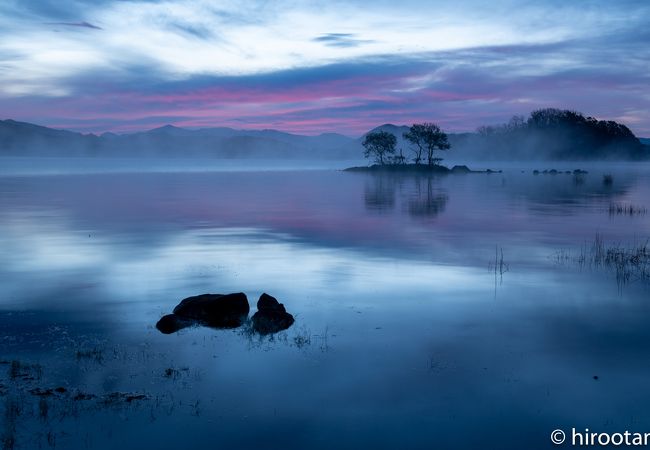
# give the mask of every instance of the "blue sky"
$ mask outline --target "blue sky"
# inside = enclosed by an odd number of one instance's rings
[[[237,128],[272,128],[307,134],[333,131],[356,136],[381,123],[405,124],[424,120],[437,122],[447,131],[471,131],[480,125],[504,122],[511,116],[547,106],[574,109],[599,118],[622,121],[639,135],[650,136],[650,4],[646,1],[455,1],[347,2],[329,1],[98,1],[73,0],[25,1],[4,0],[0,5],[0,113],[2,117],[87,132],[130,132],[170,123],[188,127],[231,126]]]

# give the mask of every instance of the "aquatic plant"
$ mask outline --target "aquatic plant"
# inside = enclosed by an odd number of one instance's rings
[[[621,215],[635,216],[640,215],[644,215],[647,213],[647,209],[645,207],[637,205],[629,204],[615,203],[611,203],[608,208],[608,212],[610,216]]]
[[[643,242],[625,246],[619,243],[606,243],[601,234],[597,234],[590,244],[585,243],[577,254],[573,254],[563,251],[556,253],[555,258],[558,263],[572,263],[582,267],[610,270],[614,272],[619,287],[634,281],[650,281],[650,241]]]

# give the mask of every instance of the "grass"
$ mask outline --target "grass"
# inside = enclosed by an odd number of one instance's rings
[[[631,204],[611,203],[609,206],[608,211],[610,216],[616,216],[620,215],[635,216],[644,215],[647,213],[647,209],[645,207]]]
[[[77,360],[91,360],[98,363],[102,363],[104,359],[103,350],[96,348],[88,350],[77,350],[75,354]]]
[[[585,267],[610,270],[614,272],[619,287],[634,281],[650,282],[650,243],[647,239],[645,242],[626,246],[619,243],[606,243],[601,234],[597,234],[592,242],[582,246],[580,251],[576,256],[564,251],[555,254],[556,261],[562,263],[573,263]]]
[[[300,349],[311,344],[311,333],[304,326],[302,329],[298,330],[297,334],[293,337],[293,341],[296,347]]]
[[[17,380],[30,381],[37,381],[42,378],[42,374],[43,368],[38,364],[25,364],[20,361],[16,360],[12,360],[9,367],[9,378],[13,381]]]

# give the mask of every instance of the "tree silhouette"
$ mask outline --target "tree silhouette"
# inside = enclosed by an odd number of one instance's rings
[[[428,165],[436,165],[443,159],[434,157],[435,150],[446,150],[450,148],[446,134],[441,130],[439,126],[433,123],[422,123],[420,124],[414,124],[410,127],[408,132],[404,133],[402,136],[412,144],[412,149],[415,155],[414,160],[415,164],[420,164],[422,160],[422,155],[426,152]]]
[[[521,149],[526,149],[535,155],[564,159],[573,158],[581,159],[620,156],[640,159],[648,156],[648,152],[627,126],[611,121],[598,120],[592,117],[586,117],[580,112],[550,108],[532,111],[527,119],[520,116],[513,117],[509,123],[495,126],[484,126],[477,129],[480,138],[491,148],[499,148],[514,155]]]
[[[366,158],[373,156],[378,164],[383,165],[385,164],[389,156],[395,153],[395,149],[397,141],[395,136],[391,133],[384,131],[379,131],[375,132],[371,132],[366,135],[362,144],[365,149],[364,154]]]

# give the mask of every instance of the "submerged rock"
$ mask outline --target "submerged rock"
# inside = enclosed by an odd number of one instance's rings
[[[258,311],[252,317],[252,327],[254,331],[262,335],[275,333],[289,328],[294,323],[294,319],[292,315],[286,312],[284,305],[280,303],[273,297],[265,293],[260,296],[257,305]]]

